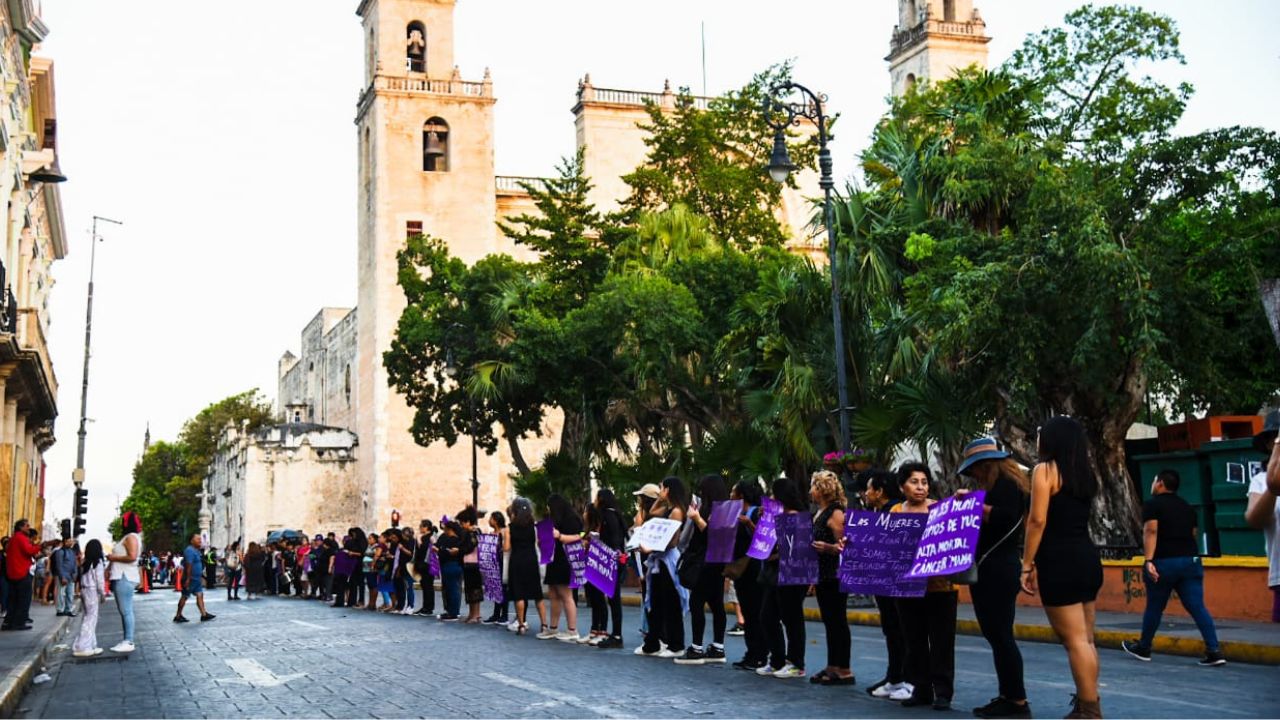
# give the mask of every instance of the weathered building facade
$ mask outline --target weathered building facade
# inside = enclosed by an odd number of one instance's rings
[[[955,70],[974,65],[984,69],[987,64],[987,45],[991,38],[986,35],[986,25],[972,0],[899,0],[899,22],[892,35],[890,52],[886,59],[889,64],[893,95],[901,95],[917,82],[947,79]]]

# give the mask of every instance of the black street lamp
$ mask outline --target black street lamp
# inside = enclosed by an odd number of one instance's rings
[[[467,397],[468,419],[469,434],[471,438],[471,454],[472,468],[471,473],[472,507],[478,511],[478,490],[479,486],[478,473],[477,445],[475,435],[475,420],[474,403],[470,393],[463,389]],[[458,370],[452,349],[448,348],[446,352],[446,359],[444,371],[445,375],[451,379],[457,377]]]
[[[843,325],[837,266],[837,237],[832,199],[834,184],[832,173],[832,156],[828,146],[828,118],[824,111],[825,95],[818,94],[799,84],[788,82],[771,88],[763,109],[766,122],[775,130],[773,147],[767,171],[776,182],[784,183],[796,167],[790,160],[786,142],[786,127],[799,123],[801,117],[813,121],[818,128],[820,185],[824,192],[824,223],[827,229],[832,293],[832,309],[835,343],[835,355],[838,393],[841,449],[845,453],[850,452],[850,436]],[[799,102],[791,99],[797,92],[800,96]]]

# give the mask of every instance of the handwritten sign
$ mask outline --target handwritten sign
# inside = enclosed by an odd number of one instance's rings
[[[539,556],[540,565],[546,565],[551,563],[554,557],[555,548],[554,529],[554,525],[552,520],[548,518],[537,522],[535,526]]]
[[[565,544],[564,548],[571,570],[569,589],[581,588],[585,582],[584,577],[587,561],[587,551],[583,543],[579,542]]]
[[[728,563],[733,561],[734,544],[738,522],[742,507],[742,501],[732,500],[713,503],[711,513],[707,520],[707,540],[706,563]]]
[[[584,575],[586,581],[604,593],[606,597],[613,598],[617,587],[617,575],[619,567],[617,560],[618,553],[596,538],[592,538],[587,548]]]
[[[904,579],[914,560],[917,548],[927,520],[926,515],[915,513],[881,513],[870,511],[851,511],[846,514],[847,521],[844,531],[846,542],[839,566],[840,592],[896,597],[922,597],[926,591],[927,579]]]
[[[755,559],[764,560],[770,556],[776,543],[776,516],[780,514],[782,510],[781,503],[771,498],[764,498],[762,502],[762,510],[747,555]]]
[[[503,602],[502,574],[500,536],[496,534],[481,534],[478,539],[478,562],[483,581],[483,593],[485,600],[497,603]]]
[[[959,498],[952,497],[935,504],[931,509],[911,567],[905,578],[923,578],[953,574],[962,572],[972,566],[979,536],[985,492],[976,491]]]
[[[776,532],[779,557],[778,586],[817,584],[819,577],[819,563],[816,550],[812,546],[812,516],[808,513],[784,513],[776,516]]]
[[[661,518],[654,518],[649,520],[637,530],[633,534],[627,544],[627,548],[634,549],[642,546],[652,551],[665,551],[672,539],[682,526],[680,521]]]

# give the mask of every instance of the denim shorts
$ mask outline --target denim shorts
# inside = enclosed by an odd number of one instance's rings
[[[202,576],[193,576],[182,593],[183,598],[193,595],[200,594],[204,592],[203,580]]]

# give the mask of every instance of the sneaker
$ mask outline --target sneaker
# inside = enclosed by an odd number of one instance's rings
[[[519,628],[519,621],[515,620],[506,623],[506,629],[511,632],[516,632]]]
[[[439,620],[443,622],[456,622],[461,618],[455,614],[443,614],[439,616]]]
[[[594,646],[599,649],[620,649],[624,647],[623,642],[621,637],[611,636],[607,636]]]
[[[580,644],[584,644],[591,645],[599,642],[603,638],[598,634],[594,633],[582,636],[576,641]]]
[[[769,677],[773,676],[779,670],[766,663],[755,669],[755,673],[759,676]]]
[[[773,673],[773,677],[784,679],[800,678],[805,676],[805,672],[803,668],[799,668],[788,662],[780,669]]]
[[[1028,703],[1020,704],[1013,702],[1002,697],[995,697],[987,705],[972,709],[973,715],[978,718],[1032,718],[1031,709]]]
[[[691,646],[685,650],[684,654],[674,659],[675,664],[686,665],[703,665],[706,661],[706,653],[702,650]]]
[[[1226,665],[1227,661],[1220,652],[1207,652],[1205,656],[1197,662],[1199,666],[1210,667]]]
[[[732,628],[727,631],[727,634],[733,636],[745,636],[745,629],[743,625],[739,624],[735,624]]]
[[[553,639],[557,637],[558,633],[557,629],[551,628],[543,627],[535,637],[541,640]]]
[[[578,643],[583,639],[578,634],[576,630],[565,630],[556,634],[555,639],[563,642]]]
[[[951,698],[936,697],[932,704],[932,709],[936,711],[946,711],[951,709]]]
[[[764,665],[765,663],[758,662],[744,658],[731,664],[736,669],[751,671],[755,671]]]
[[[71,654],[75,657],[79,657],[82,658],[95,656],[103,651],[99,648],[98,649],[80,650],[75,651]]]
[[[672,650],[664,647],[656,656],[661,659],[673,659],[684,656],[682,652]]]
[[[128,653],[133,652],[136,648],[133,642],[123,641],[109,649],[113,652],[120,653]]]
[[[898,683],[890,683],[886,678],[866,689],[867,693],[873,697],[880,698],[888,698],[896,687]]]
[[[593,646],[597,646],[606,639],[608,638],[608,634],[602,634],[594,633],[586,638],[586,644]]]
[[[186,623],[190,621],[183,616],[179,615],[173,618],[173,623]]]
[[[649,657],[659,657],[664,650],[660,646],[658,650],[650,651],[646,651],[644,645],[639,645],[633,653],[638,656]]]
[[[909,683],[904,682],[898,684],[893,688],[887,698],[892,701],[905,701],[911,698],[914,693],[914,687]]]
[[[1144,648],[1136,641],[1126,640],[1122,642],[1122,648],[1124,652],[1137,659],[1144,662],[1150,662],[1152,659],[1150,648]]]
[[[200,621],[205,622],[210,621],[216,618],[216,615],[212,614],[205,614],[200,617]]]
[[[723,648],[712,645],[707,648],[705,654],[707,663],[726,663],[726,658]]]

